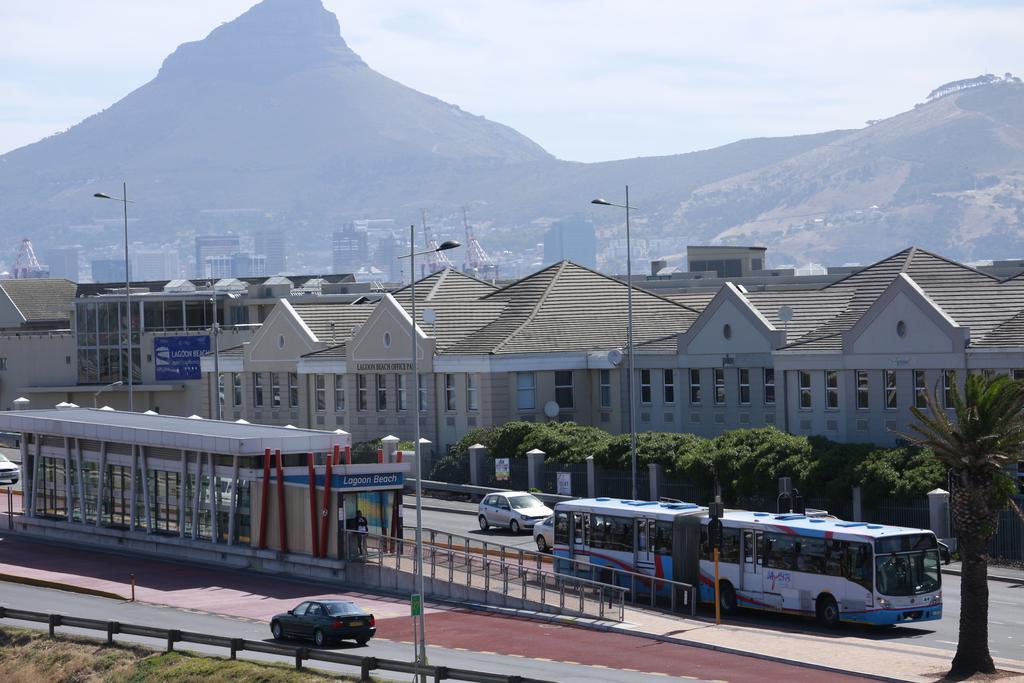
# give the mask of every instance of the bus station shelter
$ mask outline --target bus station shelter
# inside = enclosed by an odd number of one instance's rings
[[[54,540],[112,546],[123,550],[301,575],[336,577],[343,575],[347,530],[354,530],[357,511],[368,519],[370,533],[401,537],[401,493],[410,464],[382,458],[375,464],[351,464],[351,439],[345,431],[334,432],[88,408],[73,407],[0,413],[0,431],[20,433],[24,489],[23,511],[17,530]]]

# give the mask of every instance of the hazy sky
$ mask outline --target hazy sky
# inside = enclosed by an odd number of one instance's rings
[[[516,128],[562,159],[589,161],[677,153],[716,146],[746,137],[788,135],[854,126],[906,110],[941,83],[982,73],[1024,70],[1020,41],[1024,3],[971,1],[765,0],[706,2],[691,0],[323,0],[338,17],[345,40],[372,68],[409,86]],[[162,61],[179,43],[201,39],[221,22],[232,20],[255,2],[251,0],[0,0],[0,154],[64,129],[107,106],[154,77]]]

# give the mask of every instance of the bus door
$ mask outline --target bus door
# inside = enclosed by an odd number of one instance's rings
[[[572,528],[570,554],[571,558],[576,561],[570,568],[570,574],[576,575],[585,570],[590,561],[589,551],[590,519],[590,512],[572,512]]]
[[[747,592],[762,592],[762,578],[763,560],[760,553],[763,541],[763,531],[742,530],[742,563],[740,581],[740,589]]]
[[[655,573],[647,570],[653,569],[655,557],[652,551],[655,531],[655,519],[636,519],[635,523],[634,550],[634,565],[639,573]]]

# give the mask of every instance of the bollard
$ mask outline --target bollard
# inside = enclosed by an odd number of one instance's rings
[[[48,634],[51,639],[55,637],[55,627],[61,625],[61,615],[51,614],[48,617]]]
[[[181,636],[180,630],[168,630],[166,652],[174,652],[174,643],[180,640]]]
[[[113,635],[119,631],[119,622],[107,622],[107,645],[109,646],[113,645]]]
[[[360,680],[363,682],[371,682],[370,672],[377,668],[377,659],[374,657],[362,657]]]
[[[230,659],[235,660],[237,656],[237,651],[243,649],[243,640],[239,638],[235,638],[231,640],[230,649]]]
[[[135,588],[136,586],[135,573],[130,574],[131,588],[131,602],[135,602]]]
[[[297,648],[295,652],[295,667],[298,671],[302,669],[302,661],[304,658],[308,658],[308,650],[305,648]]]

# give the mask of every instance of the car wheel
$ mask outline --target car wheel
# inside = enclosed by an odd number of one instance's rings
[[[549,547],[543,535],[537,535],[536,540],[538,551],[543,553],[548,551]]]
[[[483,531],[488,530],[489,524],[485,515],[481,514],[478,518],[479,527]]]
[[[314,632],[314,642],[316,646],[321,647],[325,646],[326,640],[325,635],[321,629],[317,628]]]
[[[520,526],[517,520],[512,519],[510,523],[509,527],[512,533],[516,534],[520,533]]]
[[[735,614],[737,610],[737,600],[735,591],[731,583],[727,581],[720,581],[719,594],[720,610],[726,614]]]
[[[816,602],[816,615],[819,623],[827,628],[834,629],[840,627],[840,613],[836,601],[831,595],[824,594],[819,596]]]
[[[280,623],[274,620],[271,625],[272,634],[275,640],[281,640],[283,637],[283,632]]]
[[[357,638],[356,641],[357,645],[362,646],[366,646],[369,641],[369,638]]]

